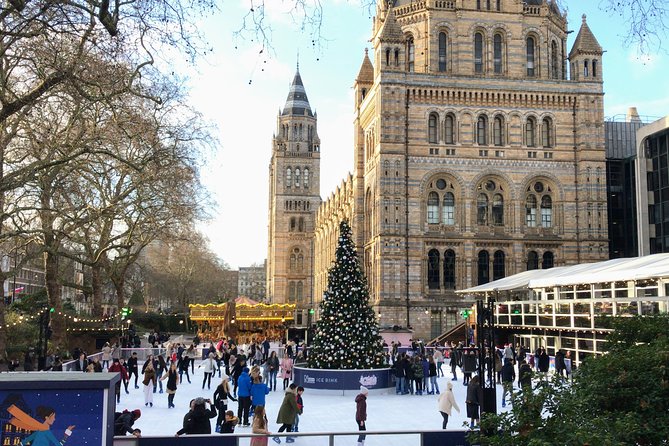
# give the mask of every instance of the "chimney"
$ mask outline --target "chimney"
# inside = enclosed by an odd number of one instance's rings
[[[636,107],[629,107],[627,113],[626,120],[627,122],[636,123],[640,123],[641,121]]]

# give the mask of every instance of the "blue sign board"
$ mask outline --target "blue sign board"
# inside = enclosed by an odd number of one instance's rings
[[[294,379],[295,383],[309,389],[336,390],[358,390],[360,386],[364,386],[370,389],[386,389],[394,386],[394,376],[391,370],[386,368],[382,369],[341,370],[321,369],[314,369],[298,367],[294,367]]]

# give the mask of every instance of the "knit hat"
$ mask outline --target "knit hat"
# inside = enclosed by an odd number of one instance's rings
[[[360,393],[364,395],[367,395],[369,391],[365,386],[360,386]]]
[[[135,419],[139,419],[141,417],[141,413],[140,409],[136,409],[132,411],[132,413]]]

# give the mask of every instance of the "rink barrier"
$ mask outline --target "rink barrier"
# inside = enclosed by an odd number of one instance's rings
[[[299,386],[312,390],[337,391],[341,392],[352,391],[358,392],[362,384],[370,390],[387,390],[395,387],[394,376],[393,372],[391,368],[372,369],[352,369],[348,370],[332,369],[316,369],[297,366],[293,366],[293,382]]]
[[[362,433],[358,431],[348,432],[317,432],[273,433],[268,436],[256,434],[222,434],[169,436],[133,437],[135,436],[114,437],[114,446],[163,446],[167,445],[188,446],[238,446],[242,444],[241,440],[254,437],[277,437],[282,438],[281,444],[285,444],[285,437],[293,437],[297,439],[301,437],[325,437],[328,441],[328,446],[335,446],[335,439],[343,437],[356,437]],[[425,431],[405,430],[392,431],[370,430],[364,432],[368,439],[372,437],[390,436],[417,436],[416,442],[407,442],[403,446],[471,446],[466,439],[468,430],[429,430]]]

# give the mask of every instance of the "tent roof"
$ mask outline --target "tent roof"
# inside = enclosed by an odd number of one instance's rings
[[[235,304],[238,305],[246,305],[253,306],[258,304],[259,302],[253,300],[246,296],[239,296],[239,297],[235,299]]]
[[[664,253],[634,258],[620,258],[601,262],[559,267],[545,270],[533,270],[524,272],[482,285],[458,291],[458,293],[483,293],[487,292],[542,288],[571,285],[620,281],[639,280],[661,277],[669,277],[669,253]]]

